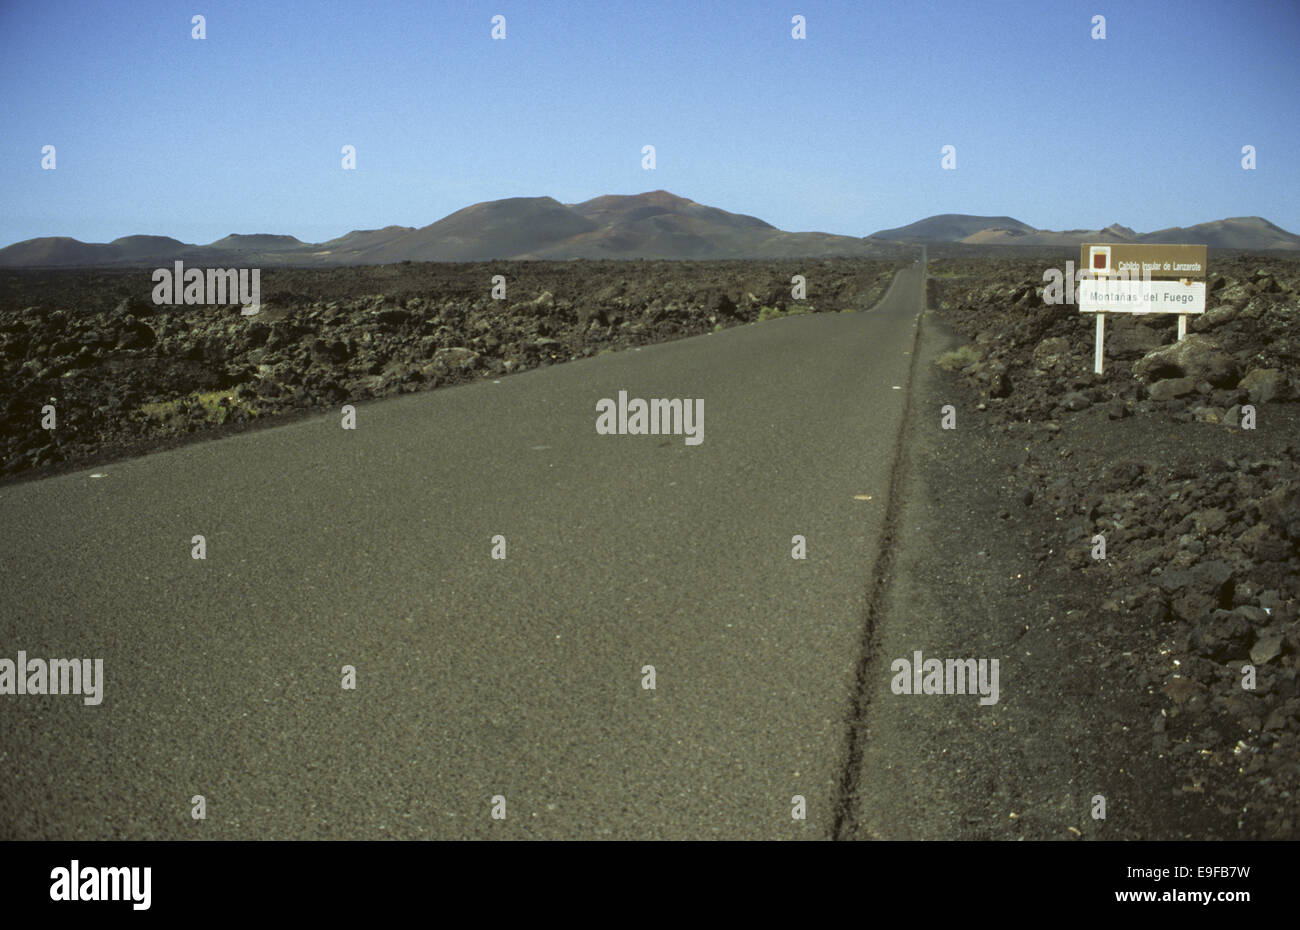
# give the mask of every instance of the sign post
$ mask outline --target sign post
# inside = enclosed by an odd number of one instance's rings
[[[1078,287],[1080,312],[1097,314],[1094,372],[1100,374],[1103,370],[1104,319],[1105,313],[1178,313],[1178,340],[1185,338],[1188,314],[1204,314],[1206,291],[1206,245],[1108,244],[1085,244],[1081,246],[1080,268],[1087,274]]]
[[[1096,312],[1096,319],[1095,344],[1095,355],[1094,370],[1096,374],[1101,374],[1103,369],[1104,332],[1105,328],[1104,322],[1106,317],[1104,312]]]

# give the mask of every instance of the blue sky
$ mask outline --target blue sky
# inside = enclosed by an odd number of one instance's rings
[[[147,232],[205,244],[229,233],[275,232],[319,242],[357,228],[426,225],[470,203],[506,197],[548,195],[569,203],[604,194],[662,189],[791,229],[862,235],[939,213],[1005,214],[1042,228],[1098,228],[1117,221],[1141,231],[1254,214],[1300,233],[1300,1],[1006,0],[999,2],[776,2],[361,2],[11,2],[0,0],[0,245],[37,236],[68,235],[90,242]],[[943,145],[956,146],[957,170],[939,168]],[[206,16],[207,39],[191,39],[191,15]],[[491,41],[491,17],[505,15],[507,39]],[[640,168],[645,143],[657,146],[657,170]],[[340,168],[344,144],[357,147],[357,170]],[[794,14],[806,16],[807,40],[790,38]],[[41,170],[41,149],[56,145],[57,169]],[[1256,147],[1257,169],[1241,170],[1241,148]],[[1106,16],[1106,39],[1090,38],[1095,14]]]

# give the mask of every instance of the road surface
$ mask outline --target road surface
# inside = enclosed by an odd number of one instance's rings
[[[902,269],[884,299],[868,312],[796,316],[468,385],[358,405],[356,431],[342,430],[338,413],[0,490],[0,658],[98,658],[104,661],[103,703],[88,707],[78,695],[0,695],[0,837],[24,839],[297,838],[828,838],[844,779],[855,679],[921,306],[923,264]],[[632,398],[704,398],[704,441],[692,446],[676,435],[597,435],[596,403],[623,390]],[[792,559],[793,536],[806,537],[807,560]],[[206,537],[206,560],[190,557],[195,534]],[[806,820],[791,818],[793,796],[806,798]],[[344,665],[356,668],[356,689],[342,688]],[[207,819],[192,819],[192,799],[203,796]],[[494,536],[505,537],[506,559],[492,559]],[[655,689],[643,689],[643,666],[654,666]],[[504,820],[492,817],[495,797],[504,797]]]

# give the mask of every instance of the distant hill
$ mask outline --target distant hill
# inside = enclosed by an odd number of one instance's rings
[[[474,261],[515,257],[532,257],[539,251],[595,229],[596,223],[550,197],[512,198],[476,204],[462,209],[428,226],[415,230],[396,239],[380,257],[388,261],[407,259],[422,261]]]
[[[595,198],[572,206],[575,211],[602,226],[625,226],[658,217],[673,215],[707,224],[735,229],[775,230],[774,226],[756,217],[731,213],[717,208],[705,206],[662,190],[631,196],[608,195]]]
[[[92,265],[115,261],[115,254],[109,244],[90,244],[68,237],[41,237],[16,243],[0,250],[0,265],[7,267],[36,267],[58,265]]]
[[[1300,236],[1290,233],[1259,217],[1239,217],[1204,223],[1189,227],[1173,227],[1142,234],[1117,223],[1100,230],[1040,230],[1008,217],[945,214],[928,218],[909,225],[872,234],[871,238],[913,243],[946,242],[976,245],[1075,246],[1084,242],[1177,243],[1204,244],[1213,248],[1252,250],[1300,249]]]
[[[356,230],[337,238],[320,244],[314,247],[313,255],[321,259],[337,253],[348,253],[355,257],[358,264],[372,263],[365,260],[366,257],[385,248],[390,242],[407,233],[415,231],[415,227],[391,225],[381,229],[373,230]]]
[[[1117,223],[1102,230],[1072,230],[1058,231],[1027,229],[1014,231],[998,228],[983,229],[957,241],[967,244],[992,245],[1076,246],[1084,242],[1138,242],[1143,239],[1132,230]]]
[[[1300,236],[1289,232],[1258,216],[1237,217],[1194,225],[1186,228],[1176,227],[1160,230],[1140,237],[1139,241],[1204,244],[1212,247],[1256,250],[1300,248]]]
[[[117,238],[108,244],[117,260],[127,261],[180,252],[191,247],[171,237],[144,235],[135,235]]]
[[[445,261],[474,261],[511,258],[565,260],[579,258],[707,259],[880,254],[881,248],[853,237],[811,233],[785,233],[758,218],[708,207],[662,190],[635,195],[607,195],[577,204],[563,204],[549,197],[506,199],[472,205],[430,225],[414,230],[396,227],[389,236],[377,236],[364,243],[347,241],[347,236],[330,244],[328,260],[340,262]]]
[[[165,236],[132,235],[106,243],[87,243],[61,236],[31,239],[0,249],[0,267],[161,266],[177,260],[206,267],[377,264],[405,261],[479,261],[501,259],[681,259],[692,260],[898,256],[901,247],[922,242],[976,245],[1073,246],[1083,241],[1201,243],[1220,249],[1300,249],[1300,238],[1259,217],[1240,217],[1142,234],[1116,223],[1102,230],[1038,230],[1011,217],[943,214],[860,238],[819,232],[785,232],[754,216],[732,213],[659,190],[633,195],[607,195],[568,205],[549,197],[516,197],[473,204],[423,227],[392,226],[371,230],[356,230],[323,243],[305,243],[290,235],[233,233],[207,245],[188,244]]]
[[[576,204],[564,204],[550,197],[516,197],[470,205],[425,227],[390,226],[375,230],[357,230],[324,243],[306,244],[291,236],[232,234],[202,247],[163,237],[132,236],[109,244],[88,244],[65,238],[31,240],[0,249],[0,267],[78,266],[122,264],[162,264],[178,259],[211,266],[222,262],[269,265],[319,265],[374,264],[404,261],[478,261],[498,259],[708,259],[883,256],[897,253],[896,244],[817,232],[785,232],[758,218],[710,207],[662,190],[633,195],[606,195]]]
[[[208,245],[214,250],[248,252],[266,252],[306,249],[307,245],[293,236],[283,235],[261,234],[244,235],[239,234],[231,234]]]
[[[988,230],[1004,230],[1011,235],[1036,232],[1033,227],[1007,216],[998,217],[957,214],[941,214],[921,220],[903,227],[884,230],[872,234],[868,238],[918,242],[933,241],[955,242]]]

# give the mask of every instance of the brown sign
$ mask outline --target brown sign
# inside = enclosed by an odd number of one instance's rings
[[[1203,245],[1103,243],[1084,243],[1081,247],[1080,269],[1093,275],[1127,276],[1131,278],[1174,279],[1197,278],[1202,279],[1206,277],[1207,246]]]

